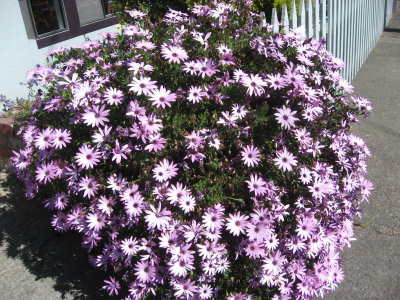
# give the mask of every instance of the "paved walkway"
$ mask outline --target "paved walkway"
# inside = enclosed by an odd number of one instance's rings
[[[368,163],[368,177],[373,181],[375,189],[370,199],[370,203],[365,203],[363,217],[356,229],[356,239],[350,249],[345,250],[344,256],[345,282],[339,286],[337,290],[326,298],[330,300],[400,300],[400,150],[400,11],[392,18],[387,31],[383,33],[377,44],[353,82],[356,93],[372,101],[373,111],[368,119],[362,120],[362,124],[354,130],[357,134],[366,139],[373,156]]]
[[[375,183],[375,189],[369,204],[365,204],[364,216],[356,231],[357,240],[344,254],[345,282],[333,293],[326,297],[330,300],[400,300],[400,198],[397,194],[400,190],[400,20],[399,12],[388,26],[394,30],[384,32],[377,45],[353,82],[357,93],[372,100],[374,108],[371,117],[365,120],[355,131],[367,140],[373,155],[369,162],[369,178]],[[101,273],[96,273],[88,264],[86,255],[81,248],[78,236],[72,233],[60,234],[53,232],[49,225],[50,214],[37,202],[24,200],[20,184],[6,174],[0,173],[0,300],[18,300],[99,299],[97,292],[103,277]]]
[[[89,265],[86,252],[80,246],[80,239],[78,235],[72,232],[62,234],[54,232],[49,223],[52,214],[35,200],[29,201],[25,199],[21,184],[12,176],[0,170],[0,300],[55,300],[66,299],[70,300],[87,299],[99,300],[98,291],[101,287],[103,276],[102,272],[98,272]]]

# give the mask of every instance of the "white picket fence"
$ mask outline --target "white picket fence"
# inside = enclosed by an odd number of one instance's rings
[[[292,0],[291,8],[289,13],[286,5],[283,5],[280,21],[278,20],[277,11],[274,7],[272,13],[271,22],[274,32],[276,32],[283,28],[291,28],[301,32],[308,37],[324,38],[327,43],[327,49],[346,63],[346,67],[341,75],[349,81],[353,79],[360,68],[375,45],[384,28],[392,17],[393,0],[307,0],[306,4],[303,0],[301,0],[299,9],[296,8],[296,1]]]

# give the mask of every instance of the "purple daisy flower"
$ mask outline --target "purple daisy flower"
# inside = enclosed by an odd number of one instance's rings
[[[153,101],[152,105],[157,107],[158,108],[160,107],[164,109],[167,107],[171,107],[171,103],[176,101],[176,94],[171,92],[162,86],[158,89],[154,89],[149,96],[150,96],[149,101]]]
[[[277,108],[277,110],[278,112],[274,114],[276,117],[276,119],[281,126],[286,129],[291,129],[289,128],[295,127],[295,121],[299,120],[293,116],[296,114],[296,111],[293,111],[289,108],[285,106],[281,107],[283,108]]]
[[[108,291],[108,292],[110,296],[114,295],[118,295],[118,292],[120,288],[120,284],[119,283],[114,277],[110,277],[109,280],[104,280],[105,285],[102,288]]]
[[[252,174],[249,181],[245,181],[248,185],[249,190],[250,192],[254,192],[256,196],[260,196],[264,195],[267,191],[266,183],[262,178],[255,174]]]
[[[84,123],[90,126],[95,127],[99,127],[99,124],[100,125],[104,126],[106,122],[109,122],[109,119],[107,117],[109,114],[110,110],[106,110],[104,105],[101,106],[101,107],[97,105],[93,105],[91,108],[87,108],[82,116]]]
[[[112,87],[105,90],[104,97],[108,104],[113,105],[117,105],[121,104],[124,98],[124,95],[122,91],[118,89]]]
[[[293,166],[295,166],[297,165],[297,161],[295,156],[292,153],[288,152],[286,148],[285,148],[281,151],[277,152],[277,158],[273,159],[273,160],[278,167],[284,171],[291,171],[293,170]]]
[[[244,149],[241,152],[242,160],[244,161],[245,165],[249,167],[253,167],[257,165],[260,161],[260,153],[257,147],[255,147],[252,145],[242,148]]]
[[[165,45],[162,45],[161,51],[163,58],[167,59],[169,63],[180,63],[188,59],[188,56],[186,50],[178,46],[169,45],[163,44]]]
[[[86,169],[90,169],[92,168],[100,162],[100,160],[102,153],[95,148],[90,147],[85,144],[79,148],[79,152],[75,155],[78,165]]]

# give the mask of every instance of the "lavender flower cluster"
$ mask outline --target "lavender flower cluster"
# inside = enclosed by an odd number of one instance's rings
[[[19,178],[24,181],[27,199],[42,199],[45,206],[55,212],[51,224],[58,231],[74,230],[82,234],[84,247],[90,252],[90,261],[95,266],[116,274],[105,281],[104,289],[111,295],[121,295],[127,299],[154,297],[158,299],[304,299],[323,296],[344,279],[339,252],[353,240],[353,219],[360,214],[359,204],[370,196],[372,185],[366,178],[366,159],[370,154],[364,141],[350,132],[350,125],[371,110],[369,101],[360,97],[345,97],[343,92],[351,92],[353,87],[339,75],[344,63],[327,52],[322,41],[306,38],[291,30],[273,35],[270,26],[260,27],[261,17],[249,9],[250,1],[237,0],[194,6],[190,14],[169,10],[162,22],[152,24],[144,12],[128,11],[133,21],[118,34],[106,33],[100,42],[88,41],[80,46],[54,49],[50,54],[50,66],[35,67],[28,75],[30,84],[43,86],[33,107],[31,120],[21,133],[26,144],[12,159]]]

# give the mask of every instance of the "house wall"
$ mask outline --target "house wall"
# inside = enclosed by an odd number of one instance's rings
[[[25,78],[26,72],[38,64],[45,64],[46,60],[46,55],[52,48],[64,45],[64,46],[81,44],[87,37],[91,39],[98,39],[101,32],[117,31],[116,26],[112,26],[80,36],[39,50],[36,44],[36,40],[28,39],[19,4],[17,0],[0,0],[0,93],[10,99],[21,98],[27,98],[28,94],[28,90],[26,86],[20,84],[26,82]]]

